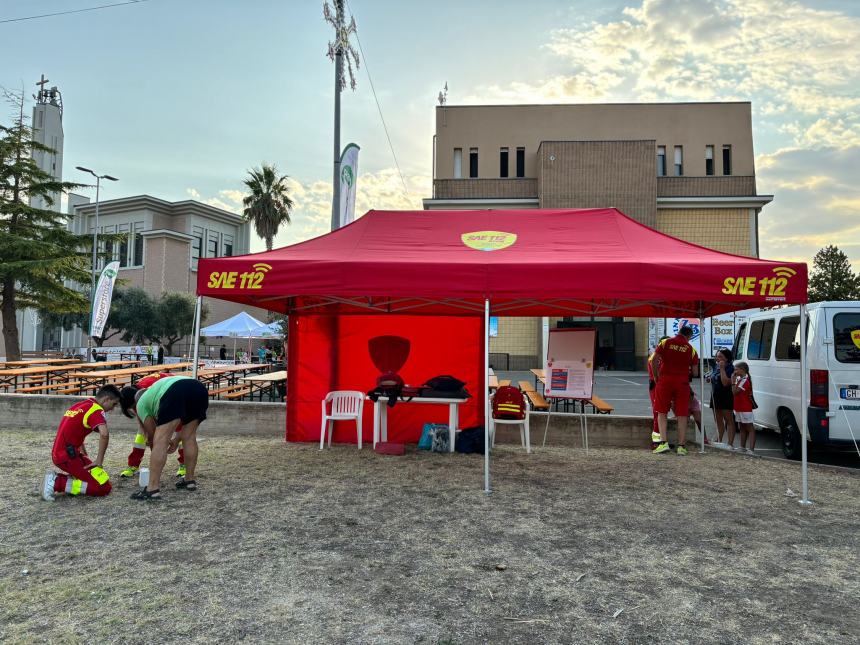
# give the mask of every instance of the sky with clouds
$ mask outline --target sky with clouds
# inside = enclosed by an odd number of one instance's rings
[[[776,195],[759,220],[763,257],[808,261],[823,244],[838,244],[860,270],[860,3],[856,0],[532,0],[527,6],[517,1],[409,3],[392,0],[347,0],[356,21],[364,57],[356,91],[343,94],[342,141],[361,145],[358,209],[417,207],[430,194],[434,105],[439,89],[448,82],[450,103],[751,100],[759,193]],[[330,219],[334,68],[325,55],[331,30],[322,17],[322,0],[150,0],[139,4],[29,21],[0,23],[0,87],[33,91],[42,72],[63,92],[66,180],[85,180],[72,169],[79,164],[121,177],[108,190],[106,198],[145,193],[171,200],[192,198],[237,211],[246,170],[262,161],[273,162],[288,176],[294,201],[293,224],[277,236],[276,245],[296,242],[326,232]],[[0,20],[104,4],[90,0],[4,0],[0,5]],[[401,170],[396,169],[369,83],[369,69]]]

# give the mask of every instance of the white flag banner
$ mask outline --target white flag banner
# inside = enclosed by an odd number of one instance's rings
[[[345,147],[341,157],[340,172],[340,226],[342,227],[348,224],[354,220],[356,194],[357,166],[359,146],[351,142]]]
[[[118,272],[119,262],[110,262],[103,270],[97,283],[95,294],[92,303],[92,315],[90,323],[90,337],[101,337],[109,315],[113,291],[115,282]]]

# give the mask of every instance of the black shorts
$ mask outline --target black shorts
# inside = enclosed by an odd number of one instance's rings
[[[186,378],[178,380],[169,386],[162,396],[160,402],[156,420],[158,426],[166,424],[177,419],[184,425],[196,420],[202,422],[207,418],[206,413],[209,401],[208,391],[204,385],[195,379]]]
[[[714,409],[719,410],[733,410],[733,394],[730,388],[721,388],[713,391],[712,404]]]

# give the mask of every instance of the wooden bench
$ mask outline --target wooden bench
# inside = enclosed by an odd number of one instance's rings
[[[528,381],[522,380],[518,382],[520,390],[525,393],[530,392],[536,392],[535,387]]]
[[[240,389],[234,391],[223,395],[223,398],[231,400],[241,398],[248,394],[252,391],[250,387],[245,386]]]
[[[510,386],[511,384],[511,380],[509,379],[505,379],[498,381],[498,383],[499,387],[506,386]]]
[[[17,389],[15,393],[31,393],[44,391],[57,390],[63,393],[65,388],[75,387],[80,388],[80,383],[76,381],[71,382],[64,382],[45,385],[36,385]]]
[[[233,399],[234,398],[239,398],[250,392],[250,387],[246,385],[232,385],[209,390],[209,396],[213,398],[213,396]]]
[[[593,408],[597,414],[610,414],[614,409],[614,407],[599,397],[593,394],[588,402]]]
[[[549,411],[550,405],[544,397],[544,396],[532,389],[533,390],[526,390],[522,393],[528,398],[531,405],[531,409],[536,410]]]

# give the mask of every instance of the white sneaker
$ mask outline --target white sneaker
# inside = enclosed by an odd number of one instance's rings
[[[747,448],[749,449],[745,449],[745,453],[748,455],[755,456],[756,452],[755,454],[755,450]]]
[[[711,445],[714,447],[720,449],[724,449],[728,448],[728,445],[724,442],[716,442]]]
[[[54,492],[54,486],[57,476],[57,474],[53,471],[47,471],[43,483],[42,492],[42,496],[45,501],[55,501]]]

